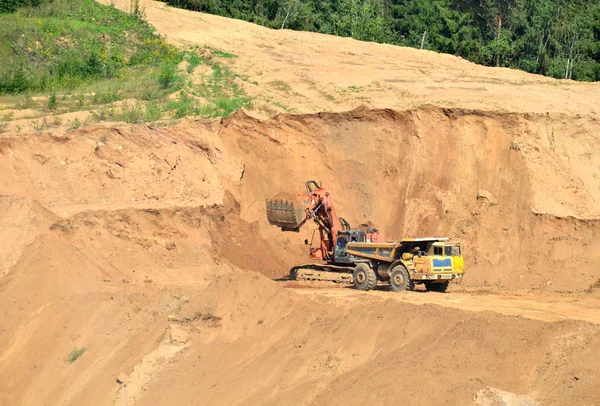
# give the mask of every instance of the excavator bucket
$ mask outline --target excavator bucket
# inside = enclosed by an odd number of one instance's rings
[[[282,231],[297,231],[298,227],[305,218],[303,207],[296,207],[293,202],[289,201],[272,199],[266,199],[266,206],[267,218],[270,224],[280,227]]]

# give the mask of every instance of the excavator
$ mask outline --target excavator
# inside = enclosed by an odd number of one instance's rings
[[[297,202],[279,199],[266,199],[266,212],[269,223],[278,227],[283,231],[298,232],[311,219],[317,226],[313,233],[312,241],[305,240],[305,244],[309,246],[309,257],[312,262],[292,267],[290,271],[290,280],[325,281],[347,284],[354,284],[360,290],[370,290],[375,288],[379,282],[388,282],[392,291],[413,290],[416,284],[424,284],[427,290],[445,292],[450,281],[464,278],[464,264],[460,243],[450,242],[448,238],[431,237],[423,238],[405,238],[399,241],[387,241],[378,229],[364,225],[354,230],[344,218],[337,215],[330,191],[323,188],[321,182],[311,180],[305,183],[306,191],[297,195]],[[315,235],[318,231],[318,237],[315,243]]]

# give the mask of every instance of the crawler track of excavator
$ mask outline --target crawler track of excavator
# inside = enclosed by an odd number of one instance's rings
[[[290,271],[290,279],[300,281],[323,281],[341,284],[353,284],[354,282],[353,276],[354,268],[342,266],[317,264],[304,264],[293,267]]]

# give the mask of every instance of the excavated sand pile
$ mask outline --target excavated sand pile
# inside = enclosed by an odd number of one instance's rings
[[[64,135],[42,135],[2,139],[1,152],[3,224],[1,293],[2,373],[4,404],[115,402],[120,404],[186,403],[205,397],[209,403],[289,403],[301,398],[318,404],[343,403],[353,400],[393,403],[399,392],[422,404],[465,403],[496,388],[543,401],[562,399],[564,404],[600,397],[594,385],[597,367],[586,354],[599,347],[598,326],[575,321],[548,323],[490,313],[475,314],[431,305],[419,306],[364,297],[339,305],[320,297],[297,296],[249,270],[273,278],[285,275],[290,265],[304,260],[303,234],[283,234],[266,223],[263,198],[298,191],[305,179],[321,179],[332,191],[340,212],[353,224],[369,220],[381,226],[390,237],[425,234],[448,235],[464,243],[468,273],[465,286],[493,286],[501,290],[584,291],[598,279],[599,252],[593,248],[599,237],[594,176],[585,176],[598,158],[590,154],[587,165],[578,148],[557,154],[547,142],[546,124],[565,132],[556,140],[566,146],[572,136],[589,145],[598,145],[594,137],[565,131],[566,118],[524,117],[428,107],[404,112],[361,109],[341,114],[287,115],[263,122],[240,114],[220,122],[187,121],[173,128],[160,129],[143,126],[112,129],[97,126]],[[72,348],[87,347],[83,357],[71,365],[63,360]],[[114,382],[122,371],[131,376],[126,387]],[[573,381],[570,391],[561,383]]]

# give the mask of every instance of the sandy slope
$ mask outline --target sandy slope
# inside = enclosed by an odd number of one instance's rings
[[[501,130],[509,118],[427,108],[412,112],[369,111],[309,116],[282,116],[264,123],[240,114],[217,124],[188,120],[173,128],[129,127],[111,130],[99,125],[64,135],[48,134],[3,139],[1,146],[3,224],[11,231],[1,245],[5,275],[0,282],[2,368],[0,374],[3,403],[112,404],[196,403],[201,397],[211,403],[349,403],[394,403],[399,395],[409,393],[415,404],[466,403],[488,387],[564,404],[596,399],[597,366],[586,353],[597,350],[597,295],[584,293],[597,279],[598,252],[589,249],[597,244],[598,226],[588,208],[577,200],[565,201],[570,217],[540,214],[534,210],[535,180],[520,152],[510,149],[511,135],[503,132],[499,148],[485,148],[490,136],[482,128]],[[320,176],[332,189],[341,211],[353,223],[367,219],[384,224],[389,235],[402,231],[452,235],[465,243],[469,286],[493,286],[491,292],[528,288],[547,291],[576,290],[578,294],[531,295],[516,300],[505,295],[451,293],[444,295],[421,293],[397,296],[385,291],[320,298],[323,291],[292,293],[259,276],[240,276],[240,270],[256,271],[274,278],[285,274],[290,265],[304,260],[302,239],[311,233],[285,235],[267,225],[262,200],[277,191],[293,193],[307,177]],[[416,121],[437,121],[438,135],[455,145],[489,151],[442,175],[436,161],[456,159],[439,149],[420,151],[430,132],[413,127]],[[415,392],[411,379],[400,384],[388,380],[395,374],[416,375],[431,390]],[[72,365],[63,360],[73,348],[87,347],[86,354]],[[496,203],[478,197],[480,186],[490,190]],[[130,376],[126,387],[114,382],[122,371]],[[359,155],[341,147],[359,143],[364,147]],[[375,146],[384,141],[390,145],[385,155]],[[487,161],[501,161],[501,172]],[[307,170],[305,157],[312,157],[313,166]],[[196,314],[220,316],[219,322]],[[417,328],[426,319],[427,330]]]
[[[239,55],[230,63],[249,74],[248,91],[256,97],[255,110],[218,121],[184,120],[174,127],[128,126],[109,128],[100,124],[66,133],[59,132],[0,137],[0,386],[0,405],[69,404],[467,404],[503,401],[513,404],[599,404],[600,326],[597,313],[600,258],[600,184],[599,125],[593,110],[598,102],[598,85],[557,81],[508,70],[483,68],[449,56],[307,33],[269,30],[246,23],[160,7],[159,3],[145,2],[148,19],[171,40],[212,46]],[[353,224],[371,220],[392,237],[441,233],[460,240],[465,248],[468,278],[445,295],[420,292],[402,294],[291,286],[271,281],[305,258],[303,241],[313,230],[284,234],[266,223],[263,198],[300,192],[304,181],[315,178],[331,189],[339,212]],[[64,359],[74,347],[87,349],[81,358],[70,364]],[[272,116],[280,104],[305,114]],[[120,373],[128,375],[120,385],[115,379]]]
[[[430,103],[441,106],[513,112],[597,114],[600,103],[600,85],[555,80],[514,70],[482,67],[453,56],[427,51],[357,41],[352,39],[285,30],[272,30],[246,22],[167,7],[159,2],[142,0],[147,20],[173,43],[214,47],[239,56],[232,62],[236,71],[249,75],[255,86],[245,84],[250,94],[257,97],[256,114],[270,114],[275,111],[282,111],[275,102],[299,113],[313,113],[323,111],[346,111],[362,104],[377,108],[407,109]],[[116,0],[114,4],[128,11],[129,0]]]

